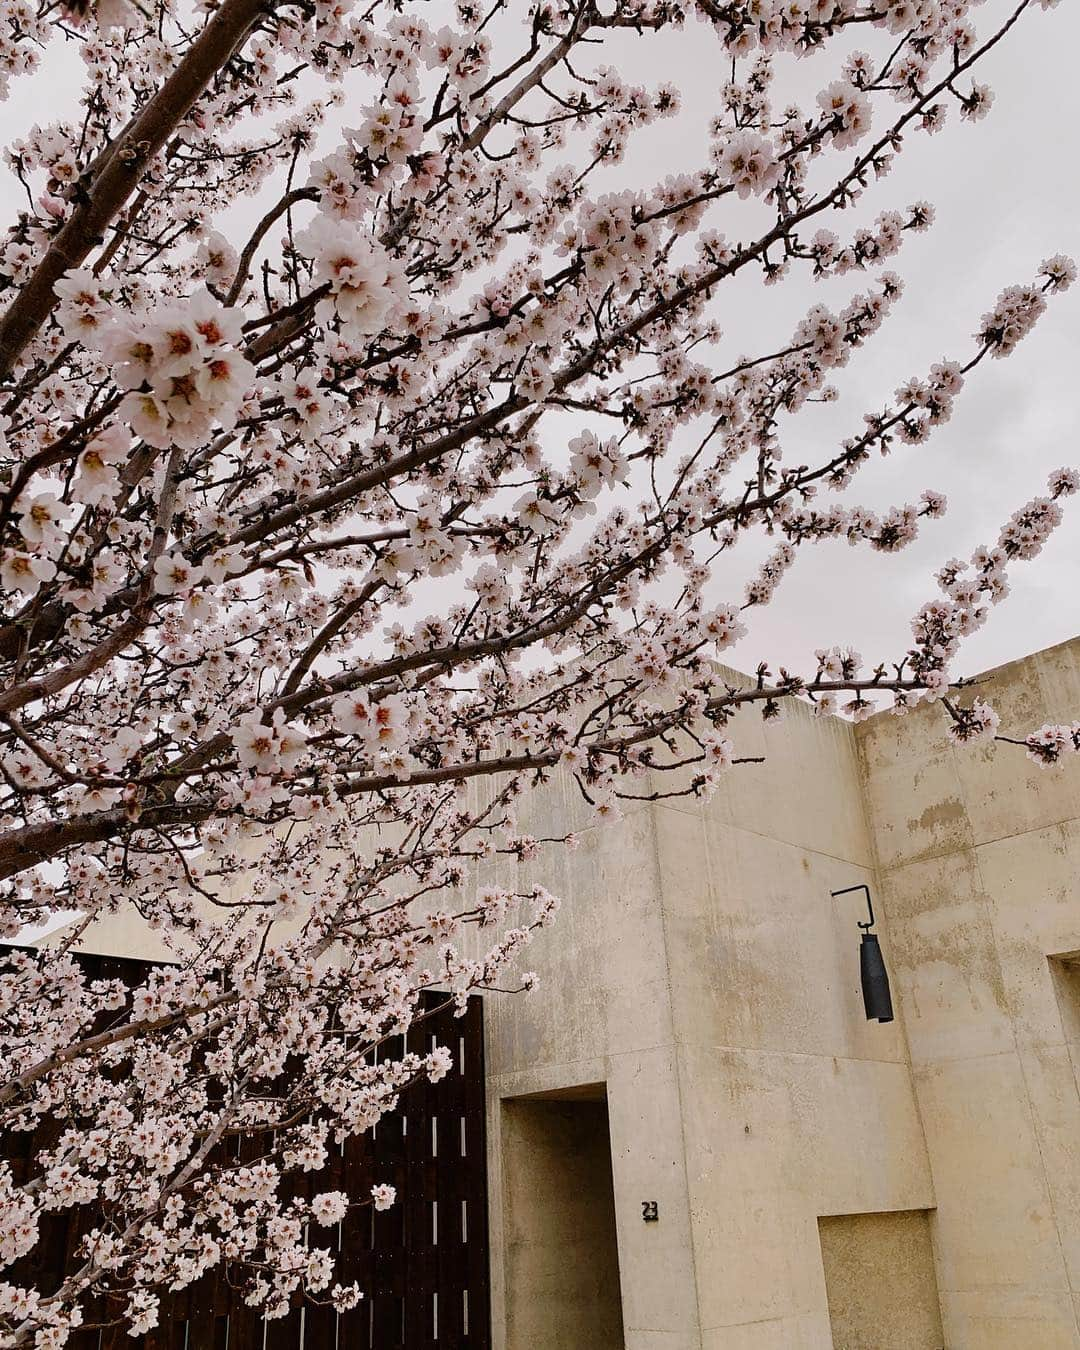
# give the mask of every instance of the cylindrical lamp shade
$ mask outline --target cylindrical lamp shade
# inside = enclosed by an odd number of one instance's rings
[[[866,1019],[887,1022],[893,1021],[893,1011],[888,977],[877,935],[864,930],[860,950],[860,961],[861,981]]]

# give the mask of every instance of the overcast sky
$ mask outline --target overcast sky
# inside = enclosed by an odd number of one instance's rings
[[[914,137],[891,176],[871,189],[864,211],[822,222],[842,233],[876,212],[927,197],[936,207],[937,221],[930,233],[911,237],[892,266],[906,279],[907,291],[882,330],[839,378],[842,400],[832,407],[811,409],[790,423],[786,454],[797,463],[826,458],[844,436],[860,431],[863,413],[883,406],[897,385],[943,357],[967,358],[976,326],[1003,286],[1032,279],[1042,258],[1059,251],[1080,255],[1080,191],[1076,129],[1080,126],[1080,84],[1074,71],[1080,24],[1076,6],[1064,3],[1054,12],[1031,11],[981,73],[997,93],[989,118],[976,126],[960,124],[953,113],[940,135]],[[983,363],[960,398],[952,421],[921,448],[901,447],[863,469],[846,499],[876,508],[916,499],[925,486],[946,492],[950,507],[944,521],[924,522],[919,540],[900,555],[884,556],[834,541],[805,549],[772,605],[756,613],[750,635],[732,655],[732,664],[751,669],[761,658],[806,670],[814,647],[851,642],[871,661],[894,657],[908,645],[910,615],[937,591],[931,575],[942,562],[992,540],[1011,511],[1044,488],[1047,472],[1063,464],[1080,465],[1080,286],[1050,302],[1049,312],[1008,360]],[[1080,506],[1067,504],[1067,522],[1036,561],[1013,569],[1013,595],[995,611],[987,628],[968,642],[958,673],[971,674],[1080,633]],[[648,82],[673,79],[683,90],[685,116],[645,132],[630,162],[611,175],[647,187],[666,173],[700,163],[702,135],[723,78],[715,45],[692,23],[681,33],[630,46],[629,71]],[[798,277],[766,292],[755,282],[718,299],[726,340],[719,356],[773,349],[809,304],[823,300],[839,309],[867,280],[849,277],[818,286]],[[45,119],[80,63],[68,59],[16,87],[3,121],[10,137]],[[809,104],[814,91],[837,72],[835,56],[787,63],[778,104],[793,96]],[[715,600],[739,600],[748,569],[742,553],[733,571],[715,578]],[[15,209],[23,194],[5,173],[1,198]],[[999,6],[992,0],[974,13],[983,33]],[[850,45],[870,46],[865,28]],[[423,8],[430,22],[437,23],[435,3]]]
[[[1075,54],[1080,44],[1080,12],[1067,2],[1054,11],[1030,11],[981,69],[997,95],[989,116],[978,125],[961,124],[953,112],[940,134],[913,136],[890,176],[872,187],[858,221],[837,216],[821,222],[840,233],[880,211],[928,198],[938,213],[932,231],[909,239],[891,266],[905,279],[906,292],[879,333],[835,380],[843,395],[838,404],[802,412],[789,425],[786,456],[795,463],[825,459],[844,436],[860,432],[863,413],[882,407],[898,384],[946,356],[964,360],[972,351],[971,335],[1003,286],[1032,279],[1042,259],[1059,251],[1080,256],[1080,85],[1075,76]],[[1010,512],[1044,490],[1047,473],[1060,465],[1080,466],[1080,285],[1051,301],[1048,312],[1009,359],[984,362],[967,382],[951,422],[920,447],[897,447],[888,459],[876,459],[862,470],[845,498],[877,509],[916,498],[925,486],[946,492],[950,508],[944,520],[923,523],[919,540],[899,555],[883,555],[835,541],[804,548],[772,605],[756,612],[750,634],[732,654],[731,664],[749,670],[762,658],[804,669],[814,646],[851,642],[870,660],[887,659],[906,649],[911,614],[937,591],[932,574],[942,562],[993,541]],[[968,640],[957,673],[974,673],[1080,634],[1080,505],[1073,498],[1065,522],[1037,560],[1012,569],[1013,593],[993,614],[985,630]],[[746,287],[728,316],[720,309],[729,353],[771,350],[754,340],[785,335],[800,312],[820,300],[838,308],[866,281],[849,277],[823,284],[793,278],[777,288]],[[647,76],[667,67],[682,89],[687,110],[708,109],[718,83],[714,54],[692,26],[650,54]],[[653,132],[653,176],[691,164],[698,146],[663,122]],[[784,75],[798,101],[809,104],[832,57],[789,63]],[[716,579],[717,598],[738,598],[744,569],[740,564],[725,594],[723,574]],[[976,26],[984,34],[1002,6],[991,3],[974,10]],[[869,46],[864,29],[851,45]]]

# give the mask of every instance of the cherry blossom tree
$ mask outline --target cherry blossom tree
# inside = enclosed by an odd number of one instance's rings
[[[748,704],[770,718],[793,698],[852,716],[941,699],[958,742],[997,734],[996,713],[965,693],[954,664],[962,641],[1007,593],[1009,567],[1038,553],[1080,477],[1064,468],[967,561],[949,560],[913,623],[910,649],[865,667],[853,650],[825,647],[802,673],[768,667],[734,683],[714,659],[743,635],[805,544],[834,537],[886,553],[902,549],[946,503],[930,490],[880,515],[848,494],[864,463],[930,438],[978,368],[1010,353],[1076,273],[1068,258],[1031,259],[972,326],[970,347],[940,359],[808,464],[784,449],[791,418],[837,396],[829,383],[885,322],[902,284],[884,265],[933,220],[930,204],[874,200],[894,159],[951,115],[977,122],[992,99],[976,68],[1018,23],[1050,22],[1027,0],[975,27],[969,0],[450,0],[235,0],[181,5],[168,0],[4,0],[0,55],[4,86],[74,52],[84,72],[68,108],[6,149],[26,199],[0,240],[1,921],[8,940],[60,910],[79,914],[69,939],[45,951],[10,950],[0,974],[3,1132],[59,1122],[27,1181],[0,1162],[0,1251],[7,1266],[36,1247],[42,1215],[75,1206],[97,1215],[72,1276],[56,1291],[0,1284],[0,1344],[61,1347],[100,1294],[136,1335],[155,1324],[158,1294],[229,1260],[250,1303],[277,1317],[299,1296],[352,1306],[364,1291],[336,1283],[331,1254],[303,1236],[389,1194],[281,1199],[287,1172],[321,1170],[333,1145],[372,1126],[413,1080],[447,1072],[446,1051],[374,1062],[370,1051],[413,1021],[422,989],[522,988],[521,949],[557,907],[546,890],[480,885],[489,859],[528,860],[575,840],[524,834],[515,802],[557,770],[573,776],[598,820],[617,816],[620,799],[709,792],[739,757],[729,722]],[[847,277],[844,306],[817,304],[760,352],[719,359],[726,282]],[[72,953],[89,922],[122,909],[139,913],[176,954],[136,988],[87,977]],[[716,54],[714,105],[683,110],[674,84],[639,85],[620,73],[627,54],[685,24]],[[623,185],[637,135],[658,119],[680,116],[706,132],[696,171]],[[274,1129],[275,1147],[255,1165],[222,1163],[219,1145],[254,1127]],[[1033,732],[1028,750],[1044,762],[1080,746],[1080,725]],[[794,58],[806,57],[821,93],[806,106],[782,101]],[[775,541],[763,565],[744,561],[764,533]]]

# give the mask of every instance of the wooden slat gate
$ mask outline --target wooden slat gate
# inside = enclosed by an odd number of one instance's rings
[[[439,1083],[420,1082],[402,1092],[400,1109],[366,1135],[349,1140],[322,1172],[289,1178],[292,1196],[337,1189],[367,1197],[373,1184],[388,1183],[397,1188],[397,1204],[382,1213],[367,1207],[349,1215],[339,1228],[317,1228],[310,1235],[312,1246],[337,1248],[336,1280],[358,1283],[365,1294],[357,1308],[341,1314],[322,1304],[295,1305],[286,1318],[267,1322],[244,1304],[234,1272],[223,1266],[178,1295],[163,1294],[158,1328],[140,1338],[129,1337],[121,1325],[86,1327],[69,1340],[71,1350],[371,1350],[490,1350],[482,999],[474,996],[460,1019],[447,1006],[409,1030],[404,1048],[423,1054],[439,1043],[451,1049],[455,1067]],[[35,1251],[11,1268],[6,1278],[50,1293],[77,1261],[73,1254],[81,1235],[94,1224],[92,1214],[82,1211],[49,1215]],[[40,1134],[8,1134],[1,1143],[19,1182],[28,1177],[32,1154],[49,1142]],[[145,963],[97,956],[82,957],[92,978],[122,978],[133,984],[144,976]],[[86,1308],[86,1323],[113,1321],[118,1306],[99,1305]],[[241,1156],[254,1159],[263,1152],[258,1135],[240,1141]],[[424,1012],[446,1003],[446,995],[424,994]],[[401,1038],[384,1052],[394,1058],[402,1052]]]

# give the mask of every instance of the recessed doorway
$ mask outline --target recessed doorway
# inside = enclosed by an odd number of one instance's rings
[[[540,1097],[507,1099],[502,1102],[502,1148],[507,1334],[505,1350],[623,1350],[624,1345],[608,1113],[603,1084]]]

